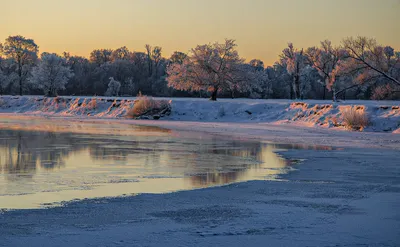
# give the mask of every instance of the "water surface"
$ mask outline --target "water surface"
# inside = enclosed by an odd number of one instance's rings
[[[178,132],[160,128],[119,124],[91,123],[44,119],[32,121],[20,120],[7,120],[1,119],[0,128],[0,208],[37,208],[75,199],[126,195],[141,193],[162,193],[181,190],[187,190],[251,180],[277,179],[279,175],[287,172],[290,168],[285,160],[274,152],[282,146],[244,140],[236,140],[209,135]]]

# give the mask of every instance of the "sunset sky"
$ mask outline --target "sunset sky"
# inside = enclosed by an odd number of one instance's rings
[[[232,38],[237,40],[240,55],[247,59],[258,58],[271,65],[289,40],[298,48],[318,45],[322,39],[329,39],[337,45],[344,37],[362,35],[376,38],[380,44],[390,45],[398,50],[400,46],[400,0],[112,0],[28,0],[10,1],[0,0],[2,12],[0,16],[0,43],[9,36],[18,34],[34,39],[40,48],[40,52],[61,52],[68,51],[75,55],[89,56],[91,50],[101,48],[116,48],[125,46],[134,51],[144,51],[145,43],[163,47],[163,54],[166,58],[175,50],[186,52],[196,45]]]

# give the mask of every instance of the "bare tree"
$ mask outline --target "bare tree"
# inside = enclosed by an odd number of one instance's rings
[[[148,73],[149,78],[152,74],[152,63],[153,65],[152,58],[152,47],[148,44],[145,45],[147,57]]]
[[[154,62],[155,77],[158,77],[158,70],[160,62],[162,58],[162,48],[158,46],[155,46],[152,51],[151,56],[151,57]]]

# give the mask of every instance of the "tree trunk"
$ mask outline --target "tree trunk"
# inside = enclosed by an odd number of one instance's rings
[[[336,95],[336,91],[334,87],[332,89],[332,98],[333,102],[336,102],[337,100]]]
[[[290,99],[293,99],[294,93],[293,92],[294,90],[292,84],[290,87]]]
[[[323,85],[323,100],[327,99],[326,98],[326,87],[327,86]]]
[[[22,90],[22,78],[20,78],[19,83],[19,93],[21,97],[23,95]]]
[[[215,101],[217,100],[217,96],[218,88],[216,85],[213,89],[210,100]]]
[[[19,93],[21,97],[22,95],[22,65],[19,64],[18,67],[19,83]]]
[[[300,77],[297,75],[294,76],[293,87],[295,99],[300,99]]]

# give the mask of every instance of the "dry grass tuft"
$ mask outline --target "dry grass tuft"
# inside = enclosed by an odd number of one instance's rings
[[[343,119],[344,126],[349,129],[354,130],[362,130],[370,124],[369,118],[364,108],[362,108],[355,106],[350,107],[352,108],[346,108],[342,110],[341,111]]]
[[[133,108],[128,111],[127,113],[127,117],[132,118],[134,118],[147,115],[159,114],[163,111],[170,108],[170,104],[168,101],[164,100],[156,100],[151,97],[144,96],[140,96],[135,102]]]
[[[86,108],[90,110],[93,110],[97,108],[97,99],[95,98],[93,98],[87,103]]]

